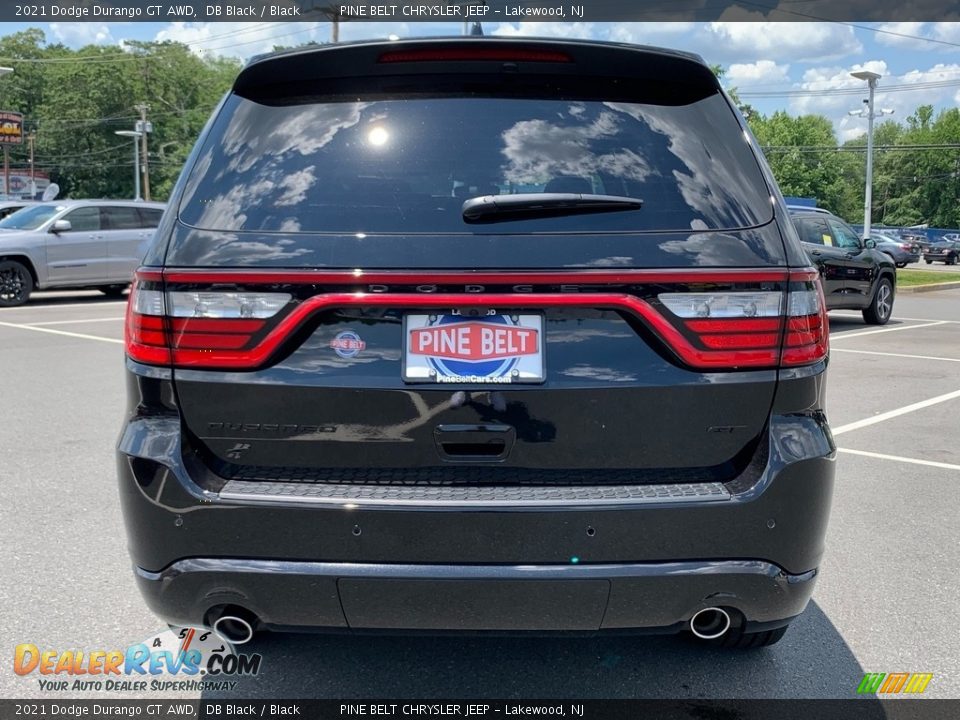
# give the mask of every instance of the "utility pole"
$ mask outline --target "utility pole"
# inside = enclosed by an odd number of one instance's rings
[[[135,106],[140,113],[141,117],[141,121],[138,125],[137,130],[141,132],[140,141],[141,145],[140,156],[142,164],[143,188],[143,196],[146,201],[150,201],[149,165],[148,146],[148,134],[152,129],[146,118],[146,113],[149,107],[146,103],[141,103]],[[139,173],[142,168],[138,168]]]
[[[849,74],[858,79],[868,82],[869,94],[868,98],[865,102],[867,108],[847,113],[852,116],[866,117],[868,121],[867,142],[866,177],[865,186],[864,219],[863,239],[870,239],[872,214],[872,187],[873,165],[873,130],[875,117],[893,113],[893,110],[884,109],[875,113],[874,106],[874,96],[877,82],[881,76],[877,73],[869,71],[857,71]]]
[[[30,198],[35,200],[36,194],[35,171],[34,155],[35,132],[31,131],[27,138],[29,153],[30,177]]]

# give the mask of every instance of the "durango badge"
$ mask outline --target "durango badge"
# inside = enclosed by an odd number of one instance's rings
[[[330,341],[330,345],[339,357],[346,359],[351,359],[357,357],[362,350],[366,348],[366,344],[357,333],[351,330],[346,330],[337,334],[334,339]]]
[[[407,315],[406,334],[405,378],[409,381],[418,381],[449,383],[490,383],[541,382],[543,377],[542,332],[542,317],[538,315],[509,315],[492,312],[484,317],[470,318],[455,314],[431,315]]]

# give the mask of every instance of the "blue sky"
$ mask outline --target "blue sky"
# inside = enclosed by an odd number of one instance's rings
[[[858,108],[865,94],[857,91],[864,83],[848,76],[852,70],[867,69],[883,74],[877,94],[877,105],[895,110],[894,118],[902,120],[921,104],[931,104],[940,110],[960,104],[960,23],[877,23],[865,24],[815,23],[719,22],[703,23],[489,23],[484,26],[486,34],[593,38],[665,46],[697,52],[710,62],[727,68],[726,84],[737,87],[743,99],[765,114],[782,109],[794,114],[822,113],[831,119],[841,141],[864,133],[866,120],[848,117],[847,110]],[[288,45],[329,38],[329,23],[103,23],[52,23],[42,26],[49,41],[76,47],[91,43],[118,44],[125,40],[175,40],[187,43],[198,54],[219,54],[245,58],[271,49],[275,44]],[[343,23],[340,32],[341,41],[395,35],[402,37],[461,33],[461,23]],[[6,34],[32,26],[20,23],[0,23],[0,32]]]

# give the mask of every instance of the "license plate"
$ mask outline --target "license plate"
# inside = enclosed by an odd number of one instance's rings
[[[476,316],[456,314],[408,314],[404,316],[403,335],[403,380],[407,382],[484,384],[541,383],[545,379],[543,324],[542,314],[514,314],[492,310]]]

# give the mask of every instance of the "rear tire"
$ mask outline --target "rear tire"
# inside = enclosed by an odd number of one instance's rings
[[[102,293],[108,297],[117,298],[121,297],[123,293],[128,287],[125,283],[120,285],[115,285],[99,286],[97,289]]]
[[[879,325],[883,325],[887,323],[891,317],[894,298],[893,286],[891,282],[888,278],[884,277],[879,280],[870,305],[862,311],[864,321],[869,324]]]
[[[925,259],[926,264],[928,264],[928,265],[933,263],[933,260],[929,259]]]
[[[953,255],[947,259],[946,264],[951,266],[956,264],[957,260],[957,256]]]
[[[28,268],[20,262],[13,260],[0,261],[0,307],[12,307],[25,304],[34,288],[33,278]]]

